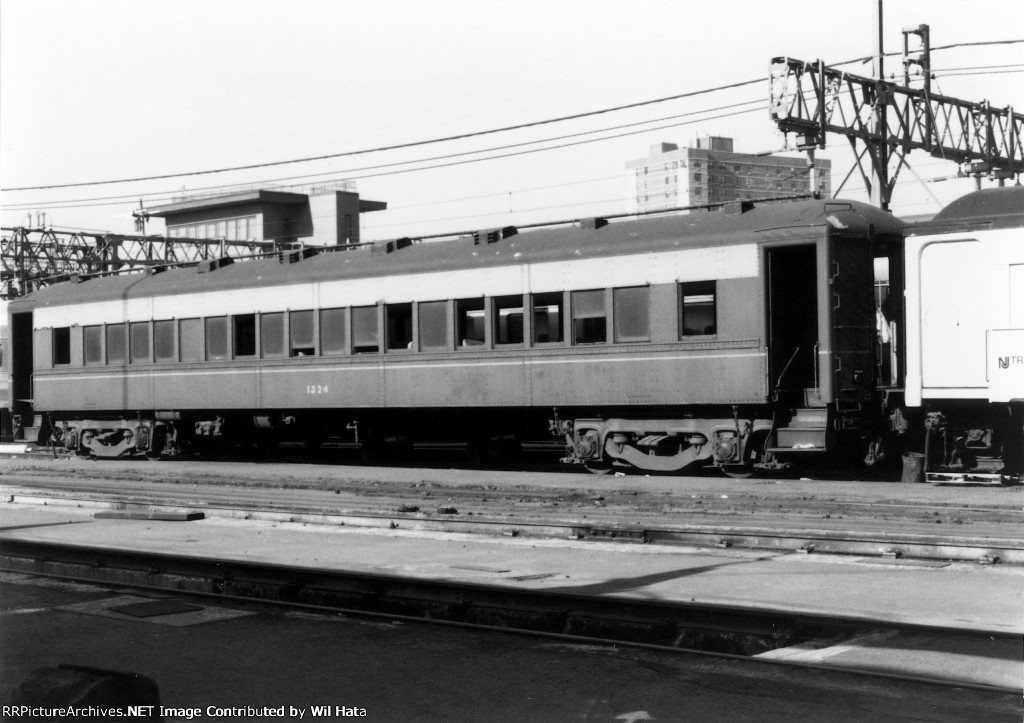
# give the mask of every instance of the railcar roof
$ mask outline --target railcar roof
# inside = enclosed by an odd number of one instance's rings
[[[387,254],[374,254],[370,248],[327,252],[290,264],[269,260],[241,262],[202,274],[195,268],[172,269],[158,274],[130,274],[55,284],[14,302],[46,307],[95,301],[195,293],[225,289],[262,288],[318,281],[418,273],[461,268],[479,268],[581,258],[591,258],[756,242],[783,234],[866,233],[871,226],[879,233],[899,234],[904,223],[871,206],[857,202],[812,200],[759,205],[740,214],[717,210],[613,222],[596,229],[566,226],[524,231],[492,243],[474,244],[472,238],[414,244]]]
[[[905,235],[912,236],[954,232],[982,228],[992,229],[1024,227],[1024,187],[1020,186],[980,190],[966,195],[949,204],[931,220],[908,226]]]

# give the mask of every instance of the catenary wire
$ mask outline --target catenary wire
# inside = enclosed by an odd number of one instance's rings
[[[758,99],[664,117],[559,136],[475,150],[404,161],[397,161],[345,170],[265,180],[261,183],[274,183],[280,181],[302,179],[311,179],[326,175],[343,177],[351,180],[350,174],[358,172],[467,156],[563,140],[682,118],[713,112],[754,105],[760,105],[765,101]],[[115,205],[146,197],[163,196],[175,193],[174,191],[156,191],[150,192],[81,199],[68,199],[34,203],[24,202],[7,205],[9,210],[37,210],[43,208],[74,208],[92,206]],[[190,191],[215,190],[224,186],[211,186],[192,189]],[[111,203],[84,204],[80,206],[63,204],[76,204],[89,201],[107,201]],[[560,148],[554,145],[551,149]],[[710,120],[715,118],[700,119]]]
[[[366,149],[303,158],[205,170],[120,179],[20,187],[0,189],[7,192],[31,190],[43,190],[87,186],[105,185],[220,173],[231,171],[248,170],[359,155],[378,152],[403,149],[534,127],[573,120],[657,104],[745,86],[763,82],[763,77],[680,94],[576,114],[509,126],[438,138]],[[1024,39],[996,41],[982,41],[970,43],[959,43],[931,48],[931,52],[962,47],[1024,43]],[[832,64],[843,65],[870,60],[877,56],[872,55]],[[903,55],[894,51],[883,55]]]
[[[197,171],[110,180],[5,188],[0,190],[7,192],[33,190],[46,190],[75,187],[105,185],[212,174],[232,171],[247,170],[361,155],[372,153],[410,148],[541,126],[636,108],[732,89],[763,82],[763,78],[759,78],[675,95],[602,109],[510,126],[438,138],[366,149],[303,158]]]

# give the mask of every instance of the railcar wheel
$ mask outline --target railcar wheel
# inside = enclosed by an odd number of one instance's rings
[[[585,469],[591,473],[599,475],[607,475],[613,472],[613,468],[611,464],[605,461],[595,462],[585,462],[583,465]]]
[[[79,446],[75,451],[76,455],[88,457],[92,455],[92,451],[89,445],[93,439],[97,435],[97,431],[93,429],[86,429],[81,434],[79,440]]]
[[[474,437],[467,441],[464,451],[464,458],[467,465],[474,468],[482,468],[486,466],[486,458],[485,445],[483,440]]]
[[[488,461],[492,464],[501,467],[517,464],[521,456],[521,446],[519,440],[513,435],[498,435],[488,439],[486,445],[486,453]]]
[[[148,448],[144,450],[145,457],[150,460],[158,460],[162,458],[167,441],[167,427],[159,422],[153,425],[151,432],[151,438],[148,445]]]
[[[521,459],[521,443],[514,435],[504,435],[488,436],[476,435],[468,440],[465,451],[465,459],[469,465],[480,468],[491,467],[503,467],[516,464]]]
[[[754,464],[762,461],[764,457],[764,449],[768,436],[767,432],[759,431],[752,434],[745,447],[745,459],[741,464],[725,465],[719,467],[726,476],[736,479],[747,479],[753,476],[756,470]]]
[[[385,438],[384,443],[385,457],[384,464],[395,466],[399,466],[411,464],[414,458],[414,444],[410,437],[402,435],[392,435]]]
[[[387,456],[386,446],[383,439],[372,435],[364,439],[360,446],[360,456],[362,464],[369,466],[379,466],[383,464]]]
[[[328,428],[324,425],[310,425],[304,431],[302,440],[304,447],[308,450],[319,450],[324,444],[328,437]]]

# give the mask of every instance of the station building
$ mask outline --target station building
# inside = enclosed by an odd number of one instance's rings
[[[292,248],[298,246],[332,246],[360,243],[360,213],[387,209],[387,203],[360,199],[352,181],[339,181],[330,183],[298,186],[251,186],[220,190],[213,194],[182,196],[170,204],[150,210],[150,216],[163,218],[166,225],[166,237],[173,239],[221,239],[231,242],[274,242],[274,248]]]
[[[675,143],[660,143],[652,146],[647,157],[627,162],[626,167],[631,172],[632,194],[635,200],[635,211],[641,212],[742,200],[755,200],[790,195],[802,195],[810,192],[808,164],[805,159],[734,152],[732,138],[706,136],[695,140],[694,146],[679,148]],[[826,197],[831,193],[831,162],[826,159],[815,159],[817,192]]]

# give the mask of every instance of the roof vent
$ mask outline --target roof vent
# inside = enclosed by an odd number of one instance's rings
[[[723,210],[726,214],[735,215],[746,213],[754,208],[754,202],[750,200],[740,200],[724,204]]]
[[[376,256],[389,254],[407,247],[412,244],[412,240],[406,236],[400,239],[384,242],[375,243],[372,247],[372,255]]]
[[[308,258],[310,258],[319,254],[319,249],[314,247],[304,248],[278,252],[278,259],[281,264],[293,264]]]
[[[579,228],[586,230],[596,230],[608,225],[608,220],[604,218],[596,217],[594,218],[581,219],[579,222]]]
[[[197,273],[208,273],[232,265],[234,262],[232,258],[228,257],[221,257],[223,258],[209,260],[200,262],[197,266]]]
[[[518,231],[516,227],[512,226],[508,226],[500,229],[487,230],[474,232],[473,237],[475,245],[488,244],[494,243],[505,238],[517,235]]]

